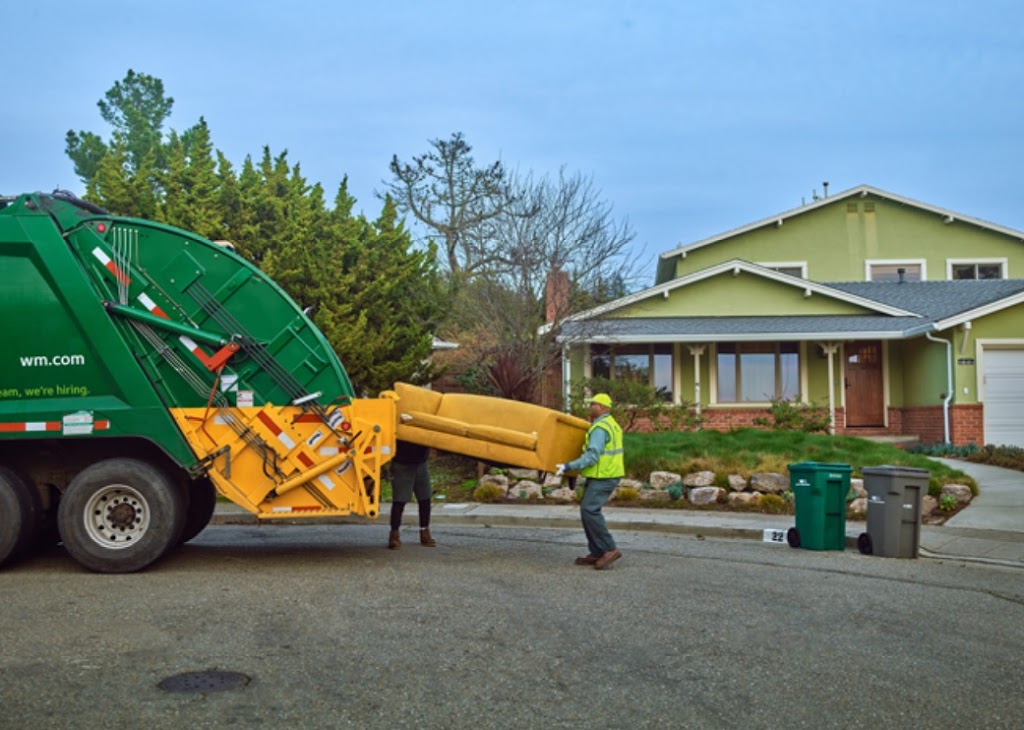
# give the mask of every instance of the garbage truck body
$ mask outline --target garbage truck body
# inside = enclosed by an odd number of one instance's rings
[[[258,268],[229,248],[180,229],[141,219],[117,217],[68,194],[28,194],[0,200],[0,465],[0,564],[39,545],[61,541],[79,563],[98,572],[128,572],[142,569],[196,534],[210,521],[218,493],[262,519],[379,514],[381,470],[395,449],[395,402],[386,398],[358,398],[338,356],[301,308]]]

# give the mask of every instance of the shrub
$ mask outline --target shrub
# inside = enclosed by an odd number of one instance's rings
[[[473,491],[472,496],[475,501],[487,503],[499,502],[505,500],[505,494],[501,487],[496,484],[488,482],[477,486]]]
[[[762,511],[769,514],[784,514],[787,510],[787,501],[782,497],[775,494],[765,494],[760,501],[759,506]]]
[[[681,499],[684,492],[684,488],[682,482],[676,482],[667,486],[666,489],[672,500],[677,501]]]
[[[938,504],[939,509],[943,511],[951,511],[957,508],[957,500],[955,496],[951,494],[944,494],[939,497]]]
[[[616,494],[616,501],[634,501],[639,499],[639,491],[632,487],[620,487]]]
[[[813,404],[806,404],[785,399],[773,399],[769,408],[770,420],[766,418],[754,418],[754,424],[775,431],[798,431],[808,433],[827,433],[831,424],[831,420],[827,408]]]

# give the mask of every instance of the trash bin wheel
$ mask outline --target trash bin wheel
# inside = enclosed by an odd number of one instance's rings
[[[799,548],[801,543],[800,542],[800,537],[797,528],[793,527],[787,531],[787,541],[790,547],[795,548]]]
[[[858,550],[865,555],[869,555],[873,554],[873,548],[871,536],[867,532],[859,534],[857,541]]]

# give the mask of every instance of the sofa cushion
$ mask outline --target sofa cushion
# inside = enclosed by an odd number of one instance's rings
[[[460,436],[467,436],[468,425],[460,421],[418,411],[407,411],[403,409],[401,413],[402,422],[408,426],[422,428]]]
[[[467,431],[469,437],[535,451],[538,439],[537,432],[526,433],[515,431],[499,427],[476,424],[468,424]]]
[[[394,385],[394,392],[399,396],[398,407],[399,412],[411,412],[416,411],[429,414],[437,414],[444,394],[429,389],[399,382]]]

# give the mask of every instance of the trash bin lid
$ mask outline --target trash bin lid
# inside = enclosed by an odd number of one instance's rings
[[[865,476],[893,477],[902,478],[930,478],[930,474],[929,470],[920,468],[901,466],[884,465],[872,467],[864,467],[861,473]]]
[[[852,471],[852,467],[848,464],[842,463],[803,462],[802,462],[801,463],[791,464],[787,466],[790,471],[848,471]]]

